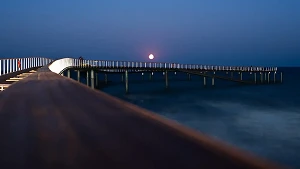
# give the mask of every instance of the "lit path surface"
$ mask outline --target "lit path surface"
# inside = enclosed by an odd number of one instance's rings
[[[49,72],[40,71],[14,84],[0,94],[0,166],[4,169],[42,169],[46,168],[61,169],[81,169],[98,168],[113,169],[117,168],[158,169],[171,169],[180,168],[184,169],[201,168],[209,169],[228,168],[239,168],[243,169],[252,168],[268,168],[273,169],[277,167],[254,157],[249,157],[235,149],[226,147],[201,135],[194,131],[138,107],[89,88],[65,77]]]

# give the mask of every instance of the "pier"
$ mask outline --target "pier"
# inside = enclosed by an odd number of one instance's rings
[[[9,60],[1,60],[1,83],[10,85],[0,93],[0,165],[15,169],[24,168],[53,168],[57,169],[90,168],[135,168],[152,169],[175,168],[230,168],[251,169],[260,168],[271,169],[282,168],[278,165],[238,149],[170,120],[164,118],[154,113],[94,89],[98,82],[97,73],[103,72],[107,74],[104,79],[106,83],[110,73],[117,73],[122,75],[125,88],[125,92],[129,92],[130,85],[128,81],[131,73],[149,73],[152,79],[152,72],[160,72],[164,74],[166,89],[170,85],[168,78],[169,72],[185,72],[190,79],[190,74],[212,80],[212,85],[215,85],[214,79],[220,79],[243,84],[273,84],[282,82],[282,73],[278,71],[276,67],[248,67],[226,66],[215,66],[187,64],[137,62],[117,61],[85,60],[81,61],[73,58],[66,58],[55,60],[43,58],[22,58],[31,61],[17,65],[20,58]],[[86,74],[87,80],[86,85],[78,82],[82,71]],[[76,70],[78,79],[71,79],[71,70]],[[245,73],[251,74],[252,78],[247,80],[242,77]],[[240,78],[233,78],[233,74],[238,74]],[[14,67],[10,67],[11,62]]]
[[[70,77],[70,71],[75,70],[77,71],[77,79],[74,80],[79,81],[81,72],[86,72],[86,84],[92,88],[96,88],[98,81],[98,73],[104,73],[105,75],[104,81],[107,83],[108,75],[114,73],[118,74],[122,74],[122,81],[124,81],[125,91],[127,94],[129,91],[129,79],[130,74],[135,73],[139,73],[143,77],[145,73],[149,73],[150,77],[149,76],[150,81],[153,77],[153,72],[160,72],[164,74],[165,80],[165,87],[168,88],[169,86],[168,73],[173,72],[184,72],[188,74],[188,78],[190,79],[192,74],[198,76],[202,76],[204,80],[204,85],[206,85],[206,80],[211,79],[212,83],[210,84],[215,85],[215,79],[219,79],[245,84],[272,84],[282,82],[282,72],[278,75],[277,71],[277,67],[265,67],[243,66],[217,66],[194,64],[183,64],[169,63],[147,62],[114,61],[92,60],[85,60],[81,62],[77,59],[68,58],[64,58],[56,61],[51,65],[49,67],[50,70],[58,74],[64,75],[65,73],[67,77]],[[243,79],[243,74],[247,74],[245,73],[253,75],[252,76],[251,80],[247,79]],[[233,74],[239,74],[239,78],[233,78]],[[280,76],[280,79],[277,77]]]

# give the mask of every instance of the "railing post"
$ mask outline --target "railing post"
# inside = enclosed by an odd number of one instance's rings
[[[12,59],[12,72],[15,72],[15,59]]]
[[[15,59],[14,62],[14,69],[15,71],[19,71],[18,62],[19,59]],[[20,62],[20,64],[21,64],[21,63]]]
[[[9,71],[9,59],[6,59],[7,63],[6,64],[6,72],[8,75]]]
[[[10,60],[10,64],[9,69],[10,73],[12,73],[12,60],[14,59],[8,59]]]

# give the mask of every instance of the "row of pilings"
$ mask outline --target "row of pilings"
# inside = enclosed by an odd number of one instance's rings
[[[253,75],[253,84],[267,84],[280,82],[281,84],[283,81],[283,74],[281,71],[280,76],[280,81],[276,79],[276,72],[246,72]],[[76,80],[80,83],[81,73],[86,73],[86,85],[91,87],[93,89],[97,88],[99,84],[98,76],[98,72],[93,69],[89,69],[91,70],[75,70],[76,73],[77,71],[77,76]],[[214,86],[215,84],[215,78],[219,78],[218,77],[216,72],[202,72],[198,71],[197,73],[193,72],[189,73],[186,73],[189,81],[190,79],[191,81],[191,75],[198,76],[202,76],[203,78],[203,85],[206,86],[207,84],[207,78],[211,78],[211,85]],[[128,93],[129,91],[129,76],[130,72],[127,70],[122,71],[124,72],[119,72],[121,75],[121,81],[124,82],[125,86],[125,92]],[[243,73],[245,72],[237,72],[239,75],[239,79],[234,79],[234,72],[230,72],[226,72],[226,75],[230,74],[230,76],[226,76],[224,76],[228,81],[233,80],[243,82]],[[169,88],[169,80],[168,73],[170,72],[174,72],[175,74],[177,73],[173,71],[163,70],[165,71],[160,71],[163,73],[165,81],[165,89]],[[104,72],[104,81],[103,81],[106,85],[108,82],[108,74]],[[153,80],[153,72],[146,71],[149,73],[149,80]],[[69,68],[66,72],[66,76],[70,78],[71,78],[71,73]],[[145,72],[141,72],[142,80],[144,80]],[[273,77],[271,78],[271,74],[273,74]],[[209,77],[205,75],[210,75]],[[61,74],[64,75],[64,73]]]

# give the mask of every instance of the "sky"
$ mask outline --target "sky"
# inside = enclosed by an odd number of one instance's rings
[[[0,58],[35,56],[41,56],[51,58],[73,57],[77,58],[82,55],[85,59],[109,60],[148,61],[148,54],[153,53],[157,62],[164,62],[223,65],[289,66],[300,66],[300,0],[146,0],[24,0],[1,0],[0,7]]]

